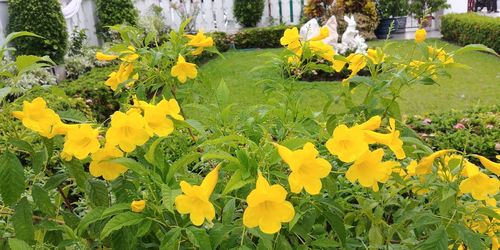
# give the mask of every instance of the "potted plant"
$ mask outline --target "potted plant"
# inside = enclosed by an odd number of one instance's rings
[[[393,28],[389,33],[393,33],[399,30],[403,30],[403,33],[406,26],[406,17],[409,13],[409,6],[407,0],[377,0],[377,10],[380,18],[380,22],[378,28],[377,26],[376,34],[378,38],[384,38],[388,35],[391,24],[393,24]]]
[[[450,7],[446,0],[414,0],[410,5],[410,12],[413,13],[418,20],[422,27],[431,27],[431,22],[433,18],[432,14],[440,10],[445,9]]]

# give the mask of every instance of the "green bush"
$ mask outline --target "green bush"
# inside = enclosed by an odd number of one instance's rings
[[[475,108],[463,111],[454,110],[443,113],[434,113],[424,116],[415,116],[408,119],[407,124],[422,136],[424,140],[428,143],[435,149],[455,149],[482,155],[491,159],[495,159],[495,155],[499,154],[498,144],[500,144],[500,105],[493,107],[489,107]]]
[[[116,99],[113,95],[113,91],[109,87],[104,84],[109,74],[116,66],[112,67],[95,68],[85,75],[73,81],[60,83],[60,87],[65,89],[66,95],[71,97],[83,99],[95,115],[98,122],[102,122],[110,116],[115,111],[119,109],[119,105]]]
[[[137,24],[138,14],[131,0],[98,0],[96,1],[98,21],[96,25],[97,35],[106,41],[111,41],[113,37],[109,30],[106,26],[110,26],[127,23],[125,24],[135,25]]]
[[[498,52],[500,51],[500,28],[500,18],[496,18],[483,16],[472,13],[468,13],[464,14],[449,14],[442,17],[441,30],[444,39],[450,41],[455,42],[461,45],[474,44],[483,44],[493,49]]]
[[[53,60],[58,63],[62,62],[66,52],[68,35],[66,29],[66,24],[61,11],[61,6],[58,0],[9,0],[8,5],[9,17],[8,32],[25,31],[36,33],[44,38],[30,37],[22,37],[15,40],[13,44],[16,49],[16,55],[37,55],[41,56],[48,55]]]
[[[255,27],[261,19],[263,14],[264,6],[264,0],[235,0],[234,5],[233,12],[236,19],[242,26],[247,27]]]
[[[274,48],[281,47],[280,39],[283,35],[285,30],[291,26],[273,26],[275,27],[259,28],[254,28],[244,29],[235,35],[234,40],[235,45],[237,49],[252,48]]]

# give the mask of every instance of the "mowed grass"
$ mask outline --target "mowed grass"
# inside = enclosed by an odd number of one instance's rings
[[[449,70],[451,78],[442,78],[438,80],[438,85],[417,85],[405,90],[400,101],[402,112],[409,115],[443,111],[454,109],[463,109],[478,105],[500,105],[500,59],[492,55],[480,52],[470,52],[456,56],[455,62],[469,65],[472,69],[453,68]],[[255,84],[261,79],[274,76],[277,72],[262,70],[251,71],[256,67],[264,65],[268,59],[265,54],[280,54],[283,49],[257,49],[253,50],[245,50],[231,51],[224,53],[224,59],[220,58],[210,61],[201,67],[201,73],[203,81],[207,86],[193,90],[203,97],[212,95],[220,80],[224,79],[231,93],[231,100],[241,108],[251,105],[266,103],[269,96],[264,94],[261,86]],[[338,82],[298,82],[301,90],[303,103],[312,109],[319,111],[327,101],[328,95],[333,96],[339,93],[340,86]],[[413,41],[395,41],[390,47],[389,53],[396,53],[402,56],[410,56],[413,46]],[[443,48],[447,51],[458,49],[459,47],[440,40],[432,40],[428,42]],[[383,46],[383,41],[369,42],[369,46]]]

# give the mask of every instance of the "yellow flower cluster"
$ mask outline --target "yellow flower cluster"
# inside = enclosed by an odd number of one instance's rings
[[[111,73],[105,83],[108,86],[114,91],[117,89],[120,84],[126,83],[126,86],[129,87],[133,86],[135,82],[140,78],[138,72],[131,77],[134,69],[134,61],[138,59],[139,55],[136,53],[136,49],[132,46],[128,46],[126,50],[122,51],[119,56],[117,55],[110,55],[99,52],[96,53],[96,58],[100,61],[111,61],[120,58],[122,62],[119,67],[118,71],[115,71]]]
[[[64,124],[59,117],[52,109],[48,108],[43,98],[39,97],[34,99],[31,103],[26,101],[23,104],[23,110],[13,112],[14,116],[22,121],[23,125],[45,137],[51,138],[57,135],[64,135],[64,146],[60,155],[63,160],[69,161],[75,158],[83,160],[90,156],[92,160],[89,166],[90,175],[97,177],[101,176],[107,180],[112,180],[128,170],[125,166],[109,161],[114,158],[123,157],[124,152],[131,152],[148,141],[154,135],[165,137],[174,131],[174,125],[172,119],[181,120],[185,119],[180,114],[180,107],[175,99],[161,101],[156,105],[134,99],[134,106],[126,113],[116,111],[111,117],[111,125],[105,135],[106,142],[102,149],[99,140],[99,130],[94,128],[89,124]]]
[[[370,187],[375,191],[379,191],[378,183],[385,183],[393,171],[393,168],[399,165],[399,163],[392,161],[383,162],[382,159],[384,155],[383,149],[378,149],[374,151],[370,151],[369,144],[381,144],[390,148],[398,159],[404,159],[406,156],[403,148],[403,141],[399,138],[400,133],[395,126],[395,120],[391,118],[388,129],[389,133],[384,134],[373,131],[380,127],[381,121],[381,116],[375,116],[364,123],[355,125],[351,127],[341,124],[334,129],[332,138],[327,141],[326,146],[330,153],[336,156],[342,161],[348,163],[354,162],[347,171],[346,175],[347,179],[354,183],[357,180],[363,187]]]

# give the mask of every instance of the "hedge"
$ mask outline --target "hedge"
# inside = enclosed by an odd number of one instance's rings
[[[457,43],[461,45],[474,44],[483,44],[493,49],[498,52],[500,51],[500,18],[496,18],[483,16],[473,13],[467,13],[465,14],[449,14],[442,17],[441,32],[443,36],[443,39]]]
[[[285,30],[294,26],[278,26],[263,28],[250,28],[241,30],[240,32],[234,35],[234,44],[237,49],[252,48],[272,48],[283,47],[280,43],[280,39],[283,35]]]
[[[61,6],[58,0],[9,0],[8,5],[9,19],[8,28],[8,32],[28,31],[35,33],[44,38],[32,37],[21,37],[14,40],[13,44],[16,49],[15,55],[34,55],[43,56],[47,55],[53,60],[58,63],[62,63],[66,52],[68,36],[66,29],[66,24],[61,10]]]

